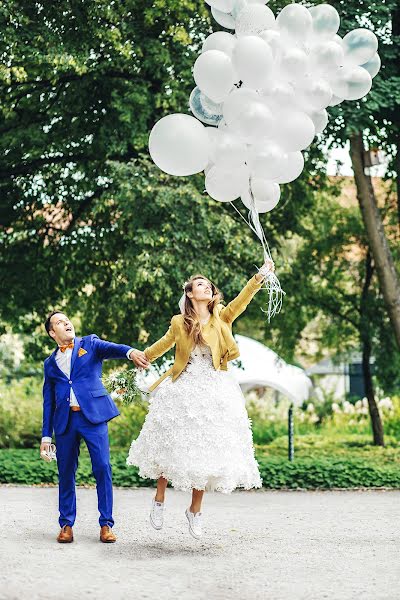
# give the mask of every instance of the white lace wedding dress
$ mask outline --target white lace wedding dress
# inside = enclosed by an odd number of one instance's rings
[[[194,489],[229,493],[236,488],[248,489],[261,487],[262,483],[254,453],[250,420],[247,414],[244,397],[239,386],[228,372],[214,370],[209,346],[197,346],[191,354],[189,364],[175,382],[168,377],[150,397],[148,414],[138,438],[133,441],[127,459],[127,464],[137,466],[141,477],[156,479],[162,476],[171,482],[174,488],[186,491]]]

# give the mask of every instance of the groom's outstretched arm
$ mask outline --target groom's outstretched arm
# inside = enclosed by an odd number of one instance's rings
[[[147,367],[149,364],[147,359],[144,354],[144,353],[129,346],[101,340],[97,335],[93,334],[91,337],[91,341],[93,349],[102,360],[115,359],[122,359],[127,358],[133,361],[138,367]]]

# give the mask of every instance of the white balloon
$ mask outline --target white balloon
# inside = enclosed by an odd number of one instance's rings
[[[312,72],[324,75],[336,72],[340,66],[342,66],[344,62],[344,52],[342,46],[335,41],[330,40],[328,41],[321,42],[312,46],[309,57],[310,63],[310,68]]]
[[[206,129],[198,120],[191,116],[183,114],[175,113],[164,117],[155,124],[150,134],[149,141],[149,151],[152,159],[159,168],[168,174],[182,176],[195,174],[203,170],[208,162],[209,148],[210,144]]]
[[[299,102],[304,110],[307,112],[320,110],[327,107],[332,98],[332,90],[328,82],[324,79],[314,79],[311,77],[305,77],[299,90]]]
[[[299,111],[283,111],[276,116],[275,129],[273,138],[286,152],[293,152],[305,149],[309,146],[313,139],[315,134],[315,128],[311,119],[306,113]]]
[[[372,59],[378,48],[378,41],[374,33],[364,28],[360,28],[353,30],[344,36],[343,41],[343,46],[345,54],[345,60],[348,65],[362,65]]]
[[[263,213],[268,212],[274,208],[279,201],[280,195],[280,190],[279,185],[264,179],[251,179],[250,189],[244,191],[241,196],[241,200],[245,207],[251,210],[253,205],[258,213]]]
[[[229,131],[229,127],[225,120],[223,118],[218,125],[217,128],[221,131],[226,132],[224,131]]]
[[[247,157],[247,149],[245,144],[233,134],[221,131],[222,135],[217,137],[214,152],[215,159],[214,160],[215,164],[223,169],[232,170],[237,167],[245,164]]]
[[[273,58],[271,49],[268,43],[256,36],[242,36],[238,41],[233,52],[232,59],[234,67],[239,77],[244,83],[248,87],[256,89],[260,89],[268,82],[268,78],[272,69],[273,63]]]
[[[274,208],[278,204],[280,197],[280,189],[279,184],[260,178],[251,178],[250,184],[257,210],[260,213],[268,212]]]
[[[223,202],[231,202],[240,196],[247,189],[249,176],[248,168],[246,166],[242,166],[232,171],[222,169],[214,165],[208,172],[205,179],[205,188],[209,195],[215,200]]]
[[[231,59],[224,53],[218,50],[208,50],[198,57],[194,65],[193,75],[197,85],[205,95],[215,102],[223,102],[234,84],[235,79],[235,75]]]
[[[343,40],[337,33],[332,39],[331,41],[333,41],[338,44],[343,48]]]
[[[250,4],[252,5],[245,6],[239,13],[236,19],[236,35],[239,37],[246,35],[257,35],[264,30],[274,28],[275,22],[275,18],[271,9],[263,5],[257,4]]]
[[[229,13],[232,11],[234,4],[234,0],[205,0],[207,4],[208,4],[212,7],[220,11],[225,13]]]
[[[209,50],[219,50],[231,57],[234,48],[236,43],[236,39],[233,35],[226,32],[215,32],[207,37],[203,44],[202,51],[203,53]]]
[[[311,112],[310,117],[314,124],[316,134],[320,134],[326,127],[328,123],[328,114],[326,110],[322,108],[322,110],[315,112]]]
[[[292,84],[288,82],[279,80],[263,91],[263,99],[272,110],[280,110],[291,107],[294,107],[295,103],[295,90]]]
[[[249,106],[255,101],[259,101],[260,97],[255,91],[250,89],[241,87],[241,88],[233,90],[227,97],[223,105],[223,115],[226,123],[229,125],[234,121],[236,121],[241,114],[248,109]]]
[[[208,173],[214,165],[212,162],[209,162],[206,166],[204,170],[204,174],[207,175]]]
[[[282,174],[284,168],[287,155],[277,144],[271,141],[265,141],[253,145],[250,149],[248,162],[250,170],[252,176],[267,179],[272,179]]]
[[[304,77],[308,67],[308,59],[306,53],[301,49],[294,47],[290,47],[284,51],[279,63],[279,68],[280,72],[284,78],[295,81]]]
[[[246,0],[235,0],[233,9],[232,10],[232,15],[234,19],[236,19],[242,9],[250,3]]]
[[[218,10],[213,7],[211,7],[211,11],[212,15],[217,23],[224,27],[228,29],[235,29],[235,20],[232,15],[223,12]]]
[[[355,66],[348,68],[343,68],[338,76],[331,81],[332,89],[335,95],[346,100],[355,100],[360,99],[366,95],[370,90],[372,86],[372,79],[368,71],[359,66]]]
[[[208,158],[210,163],[214,164],[216,157],[216,151],[218,143],[224,134],[223,130],[218,127],[206,127],[206,131],[209,139],[209,153]]]
[[[343,99],[345,98],[335,95],[335,93],[332,97],[331,101],[328,105],[332,107],[338,105],[345,100]]]
[[[262,31],[259,35],[259,37],[268,43],[272,51],[273,58],[275,59],[281,50],[282,42],[281,37],[279,31],[272,29]]]
[[[297,179],[303,170],[304,166],[304,158],[300,150],[295,152],[289,152],[286,156],[283,166],[282,174],[274,178],[273,181],[280,184],[284,184],[289,183]]]
[[[279,30],[286,36],[298,41],[305,40],[311,32],[312,26],[312,17],[310,12],[304,6],[294,3],[293,4],[289,4],[284,7],[279,14],[276,21]]]
[[[192,91],[189,100],[189,105],[193,115],[205,124],[217,126],[222,119],[222,104],[214,102],[205,96],[197,86]]]
[[[272,136],[274,128],[274,121],[273,116],[269,108],[261,102],[254,102],[249,105],[247,109],[240,114],[237,120],[233,121],[230,126],[233,131],[244,141],[250,144],[265,138],[266,139]]]
[[[338,13],[335,8],[328,4],[319,4],[321,5],[313,6],[308,9],[312,16],[312,27],[314,35],[323,38],[332,38],[338,31],[340,24],[340,18]]]
[[[381,60],[377,52],[369,61],[361,65],[361,67],[367,70],[371,77],[372,79],[376,76],[379,71],[381,67]]]

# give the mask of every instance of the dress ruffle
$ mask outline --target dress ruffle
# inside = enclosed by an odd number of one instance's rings
[[[196,347],[185,370],[174,383],[169,377],[156,390],[150,398],[148,414],[138,438],[133,441],[127,459],[127,464],[138,466],[140,477],[156,479],[163,475],[176,489],[187,491],[194,489],[229,493],[238,488],[250,489],[262,487],[262,483],[254,453],[250,420],[247,414],[244,397],[239,386],[228,372],[214,370],[209,347]]]

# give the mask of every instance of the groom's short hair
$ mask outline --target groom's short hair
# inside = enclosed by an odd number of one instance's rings
[[[55,314],[59,314],[59,313],[63,314],[61,310],[53,310],[47,317],[45,323],[45,327],[47,334],[51,337],[49,333],[52,328],[51,323],[51,319]]]

